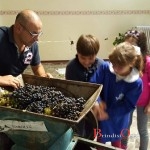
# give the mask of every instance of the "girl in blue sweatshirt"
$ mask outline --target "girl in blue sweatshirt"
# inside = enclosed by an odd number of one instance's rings
[[[134,110],[138,99],[142,91],[142,81],[140,77],[140,73],[142,70],[143,63],[142,59],[139,59],[140,51],[138,48],[126,42],[124,42],[115,47],[111,54],[109,56],[109,62],[105,62],[99,67],[98,72],[91,77],[91,82],[101,84],[103,84],[103,89],[101,93],[101,100],[100,104],[96,103],[93,109],[97,117],[100,121],[99,120],[98,141],[102,143],[108,142],[108,141],[112,143],[112,147],[113,146],[120,148],[121,148],[121,137],[124,136],[124,132],[128,126],[130,114],[130,112]],[[102,112],[104,111],[105,113]]]

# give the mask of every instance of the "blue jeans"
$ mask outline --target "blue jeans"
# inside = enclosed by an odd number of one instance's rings
[[[140,146],[139,150],[147,150],[148,146],[149,139],[148,132],[148,125],[147,127],[148,121],[148,114],[147,116],[144,112],[144,108],[146,107],[138,107],[137,105],[137,124],[138,130],[140,137]]]

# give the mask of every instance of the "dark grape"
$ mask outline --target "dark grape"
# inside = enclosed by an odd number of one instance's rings
[[[37,86],[26,83],[25,82],[25,86],[20,88],[16,89],[12,92],[11,99],[13,103],[12,102],[12,107],[20,109],[25,109],[25,110],[37,113],[45,114],[49,114],[57,117],[69,119],[73,120],[77,120],[79,118],[80,114],[80,113],[83,109],[86,102],[86,100],[82,97],[76,98],[72,97],[68,97],[63,94],[60,90],[55,87]],[[47,109],[47,112],[50,110],[50,113],[46,113],[45,113]]]

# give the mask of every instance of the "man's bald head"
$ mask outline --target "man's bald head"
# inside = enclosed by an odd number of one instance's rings
[[[18,14],[16,17],[15,23],[16,22],[17,22],[21,23],[25,25],[32,23],[41,23],[41,19],[39,17],[34,11],[30,10],[24,10],[19,13]]]

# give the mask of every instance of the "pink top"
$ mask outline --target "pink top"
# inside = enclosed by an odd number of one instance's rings
[[[142,78],[141,76],[143,83],[143,91],[139,98],[138,103],[137,101],[137,106],[146,106],[150,101],[150,56],[146,56],[145,73],[144,71]]]

